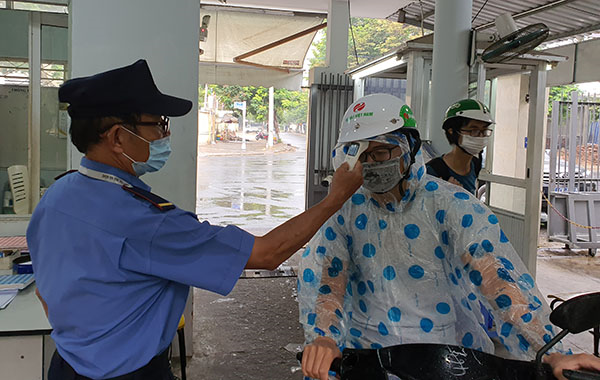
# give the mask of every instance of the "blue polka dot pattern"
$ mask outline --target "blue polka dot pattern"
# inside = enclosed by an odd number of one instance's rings
[[[332,325],[329,328],[330,332],[335,335],[339,335],[340,333],[339,329],[336,326]]]
[[[402,201],[408,201],[411,195],[410,189],[409,191],[408,188],[405,192],[404,196],[402,197]],[[393,209],[392,211],[394,211]]]
[[[432,191],[436,191],[438,188],[439,187],[437,183],[433,181],[429,181],[425,186],[426,190],[432,192]]]
[[[307,317],[307,322],[309,325],[313,325],[315,324],[316,316],[317,316],[316,313],[309,313]]]
[[[362,300],[360,300],[359,303],[359,307],[362,312],[365,313],[367,312],[367,308],[366,303]]]
[[[419,227],[415,224],[409,224],[405,226],[404,231],[405,234],[407,238],[411,239],[415,239],[419,236],[420,232],[420,231]]]
[[[504,268],[498,268],[497,273],[499,278],[500,278],[505,281],[512,283],[516,282],[514,280],[508,271]]]
[[[432,320],[431,320],[427,318],[423,318],[422,320],[421,318],[420,325],[421,328],[424,332],[428,333],[432,330],[434,325]]]
[[[511,261],[503,257],[499,257],[498,259],[506,269],[511,270],[515,269],[514,268],[514,266]]]
[[[366,292],[366,284],[362,281],[360,281],[357,286],[357,291],[359,295],[364,295]]]
[[[303,258],[307,257],[308,255],[309,257],[310,251],[310,246],[307,246],[302,255]]]
[[[337,257],[334,257],[332,260],[331,267],[333,268],[337,271],[341,271],[343,268],[343,264],[341,260]]]
[[[372,349],[379,349],[383,347],[381,344],[376,343],[372,343],[371,346]]]
[[[391,281],[392,280],[396,277],[396,273],[393,267],[391,266],[387,266],[383,271],[383,277],[386,279]]]
[[[462,278],[462,274],[458,268],[455,268],[455,273],[457,278],[460,279]]]
[[[324,256],[326,252],[326,247],[322,246],[318,246],[316,250],[316,253],[320,255],[320,256]]]
[[[526,273],[522,275],[521,275],[518,280],[518,284],[521,289],[527,291],[527,290],[531,290],[534,286],[534,281],[532,277],[528,274]]]
[[[454,285],[458,285],[458,282],[454,274],[452,273],[450,273],[449,277],[452,282]]]
[[[498,223],[498,219],[497,219],[496,215],[492,214],[488,216],[488,220],[490,224],[494,225]]]
[[[477,298],[475,294],[474,293],[470,293],[468,296],[468,299],[472,301],[476,300]]]
[[[350,332],[351,335],[356,337],[360,337],[362,336],[362,332],[359,330],[355,328],[350,328],[349,332]]]
[[[366,197],[362,194],[353,194],[351,198],[353,204],[357,205],[361,205],[362,204],[366,201]]]
[[[367,282],[367,284],[372,293],[374,293],[374,286],[373,281],[372,283],[369,279]]]
[[[510,323],[507,322],[503,324],[501,328],[501,335],[505,337],[507,337],[509,336],[511,331],[512,331],[513,325]]]
[[[445,223],[444,222],[445,216],[445,210],[438,210],[436,213],[436,220],[441,224]]]
[[[477,203],[473,203],[473,206],[472,204],[475,213],[480,214],[484,214],[486,212],[485,208],[481,206],[481,205]]]
[[[339,275],[339,271],[335,270],[335,269],[331,267],[329,268],[328,269],[328,276],[332,278],[334,278],[338,276]]]
[[[445,258],[445,254],[443,250],[440,246],[439,246],[435,248],[435,256],[440,259],[444,259]]]
[[[359,349],[363,349],[363,348],[362,344],[355,340],[352,340],[351,343],[354,347],[355,348]]]
[[[396,307],[393,307],[389,309],[388,313],[388,317],[391,322],[399,322],[401,319],[401,313],[400,309]]]
[[[469,273],[469,277],[472,283],[477,286],[480,286],[482,281],[482,276],[480,272],[476,270],[474,270]]]
[[[355,226],[360,230],[364,230],[368,221],[368,220],[367,216],[363,213],[358,216],[355,221]]]
[[[378,326],[378,330],[379,332],[382,336],[386,336],[389,335],[389,332],[386,326],[383,322],[380,322]]]
[[[494,248],[492,244],[489,240],[485,240],[482,242],[482,246],[486,252],[490,253],[494,251]]]
[[[465,347],[471,347],[473,343],[473,335],[469,332],[465,334],[462,339],[462,345]]]
[[[478,248],[479,244],[477,243],[475,243],[470,246],[469,246],[468,250],[471,255],[475,257],[479,257],[482,255],[481,252],[478,252]]]
[[[521,318],[525,323],[529,323],[532,319],[532,315],[531,313],[527,313],[523,315],[522,314]]]
[[[454,195],[455,198],[462,200],[467,200],[469,199],[469,195],[467,193],[461,192],[456,192]]]
[[[436,309],[438,313],[443,314],[448,314],[450,311],[450,305],[444,302],[441,302],[436,305]]]
[[[464,307],[470,311],[472,310],[472,309],[466,298],[462,298],[464,299],[461,299],[461,303]]]
[[[341,319],[343,318],[343,316],[342,312],[338,309],[336,309],[335,312],[336,316]]]
[[[522,351],[528,351],[530,344],[521,334],[517,334],[517,337],[519,341],[519,347],[520,347]]]
[[[352,297],[353,295],[353,293],[351,283],[348,283],[346,289],[349,296]]]
[[[422,176],[423,177],[425,170],[426,169],[422,166],[418,168],[417,174],[418,180],[421,180]]]
[[[383,220],[379,220],[379,226],[381,230],[383,230],[387,228],[387,222]]]
[[[337,220],[338,224],[339,224],[343,226],[345,222],[345,221],[342,215],[338,215]]]
[[[325,336],[325,332],[319,328],[317,326],[316,328],[315,326],[314,331],[321,336]]]
[[[331,227],[327,227],[326,232],[325,230],[325,235],[328,240],[331,241],[335,240],[337,236],[333,229]]]
[[[315,275],[313,271],[309,268],[308,268],[304,270],[303,275],[303,280],[308,283],[309,283],[315,280]]]
[[[343,153],[346,154],[347,154],[348,150],[349,150],[349,146],[347,145],[346,144],[343,148]],[[333,153],[335,157],[335,151],[336,153],[335,149],[333,152]]]
[[[441,235],[441,239],[443,243],[443,244],[448,245],[449,243],[448,231],[443,231]]]
[[[380,208],[380,204],[373,198],[370,198],[371,203],[378,208]]]
[[[546,342],[544,343],[549,343],[552,339],[552,337],[548,334],[544,334],[543,339]]]
[[[387,203],[386,206],[386,208],[388,211],[395,212],[395,209],[392,203]]]
[[[348,235],[346,235],[346,239],[347,243],[346,246],[348,250],[349,253],[352,253],[352,249],[353,241],[352,236]]]
[[[504,294],[502,294],[495,299],[495,301],[499,308],[502,309],[509,308],[512,304],[512,300],[508,295]]]
[[[424,270],[421,266],[417,265],[412,265],[408,270],[409,275],[415,279],[419,279],[423,277],[424,275]]]
[[[471,214],[467,214],[463,216],[461,224],[463,228],[469,228],[473,223],[473,217]]]
[[[362,251],[364,256],[368,258],[369,258],[373,257],[376,253],[376,249],[375,246],[369,243],[367,243],[363,246],[363,250]]]
[[[326,295],[331,293],[331,289],[329,285],[324,285],[319,288],[319,293]]]
[[[508,243],[509,241],[509,240],[502,230],[500,232],[500,242],[504,243]]]

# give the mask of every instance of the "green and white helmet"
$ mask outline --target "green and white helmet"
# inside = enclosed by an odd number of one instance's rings
[[[453,118],[458,117],[482,121],[491,124],[495,123],[491,116],[490,109],[482,103],[473,99],[462,99],[451,105],[446,111],[444,121],[442,126],[443,130],[448,128],[446,121]]]

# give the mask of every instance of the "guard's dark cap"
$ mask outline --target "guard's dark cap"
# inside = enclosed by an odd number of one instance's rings
[[[167,95],[160,92],[156,86],[147,63],[143,58],[133,64],[87,77],[76,78],[66,81],[59,89],[59,101],[69,103],[68,112],[71,117],[78,118],[113,116],[119,116],[134,113],[143,113],[166,116],[181,116],[187,114],[192,109],[192,102],[187,100]]]

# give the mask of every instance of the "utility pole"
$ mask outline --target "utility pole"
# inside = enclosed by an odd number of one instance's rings
[[[267,147],[273,147],[273,138],[274,116],[274,87],[270,87],[269,90],[269,99],[268,122],[268,138]]]

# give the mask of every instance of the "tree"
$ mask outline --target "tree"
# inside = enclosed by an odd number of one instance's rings
[[[582,95],[582,92],[576,84],[569,84],[567,85],[555,86],[550,88],[548,102],[548,109],[549,115],[551,114],[553,101],[557,100],[558,101],[567,101],[571,99],[571,92],[575,91]]]
[[[352,27],[349,33],[348,48],[348,67],[357,66],[375,58],[379,57],[390,51],[399,47],[405,42],[421,35],[420,29],[416,27],[386,20],[363,18],[351,18]],[[312,45],[315,56],[309,60],[311,67],[318,66],[324,66],[326,54],[326,27],[323,34],[318,34]],[[351,36],[354,35],[356,48],[356,55],[354,49],[354,44]]]

